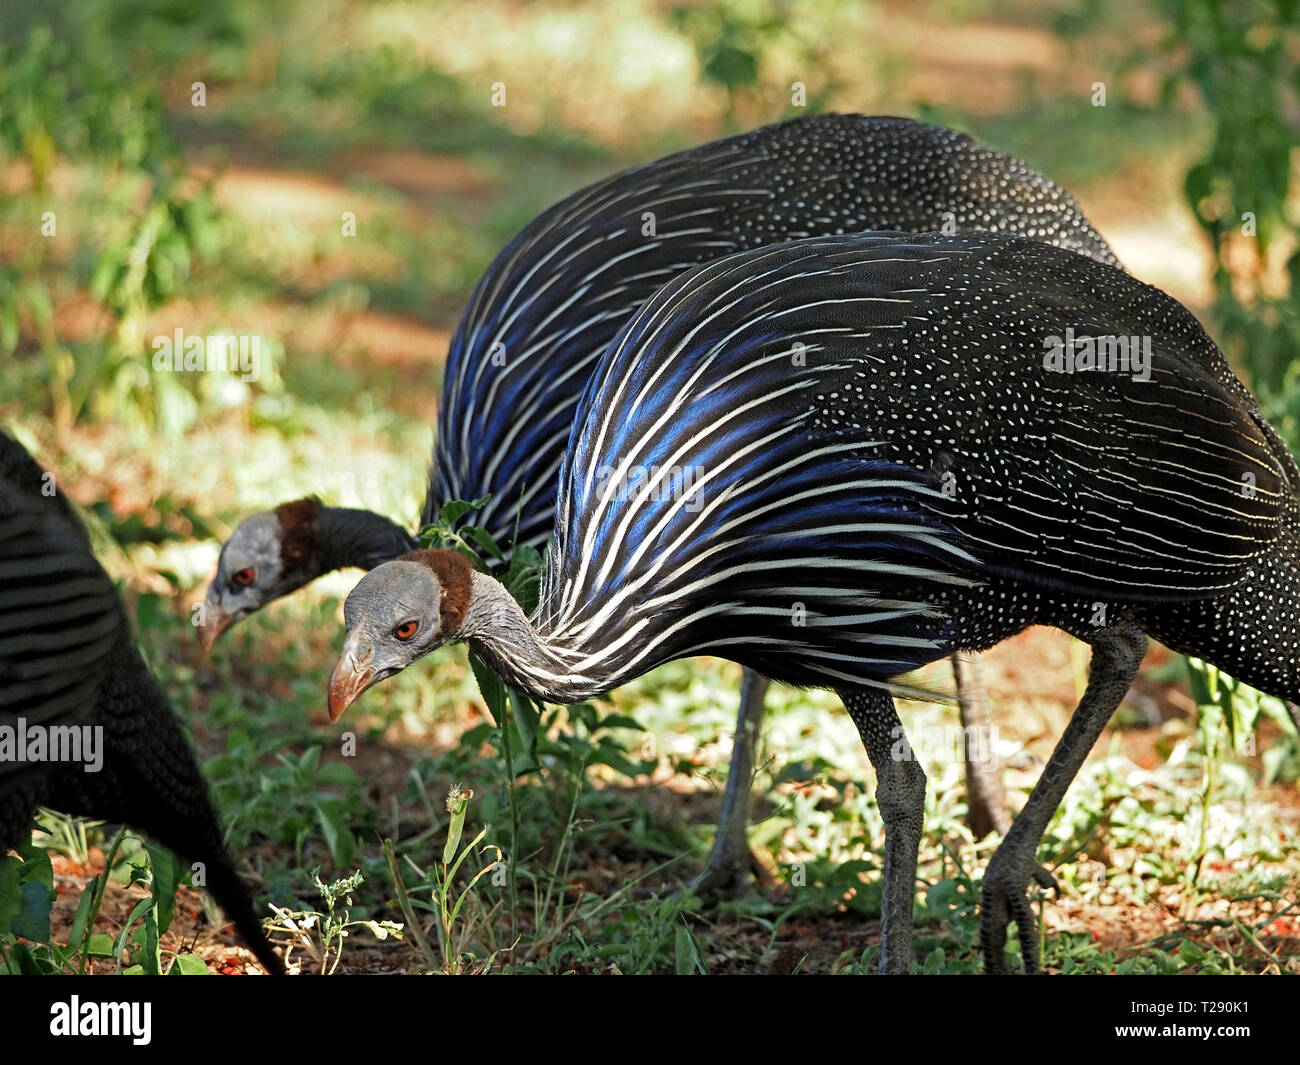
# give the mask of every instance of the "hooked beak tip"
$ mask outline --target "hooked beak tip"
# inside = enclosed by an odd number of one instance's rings
[[[332,672],[328,689],[328,712],[331,723],[337,722],[350,705],[372,684],[375,671],[371,669],[359,670],[351,664],[341,660]]]
[[[196,634],[205,659],[210,659],[212,648],[220,637],[232,625],[232,618],[224,612],[210,611],[207,620],[196,627]]]

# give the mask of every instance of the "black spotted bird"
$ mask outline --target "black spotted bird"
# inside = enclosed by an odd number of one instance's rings
[[[713,653],[789,683],[839,691],[875,765],[886,833],[881,970],[905,973],[911,960],[911,917],[926,777],[914,759],[890,757],[903,735],[892,701],[900,675],[957,649],[984,650],[1034,624],[1056,625],[1093,646],[1089,684],[1062,740],[986,873],[983,937],[988,968],[999,969],[1009,919],[1029,941],[1033,918],[1025,898],[1036,846],[1065,789],[1137,672],[1149,634],[1282,698],[1300,698],[1294,600],[1300,589],[1295,463],[1195,318],[1167,295],[1106,264],[1023,237],[929,235],[816,238],[734,255],[673,280],[635,315],[605,353],[582,400],[562,468],[556,520],[537,611],[527,617],[497,581],[446,552],[417,552],[367,573],[346,601],[347,638],[329,687],[333,713],[448,640],[464,640],[507,682],[543,700],[566,702],[608,691],[674,657]],[[615,472],[642,464],[695,469],[693,496],[622,490]]]
[[[12,739],[0,761],[0,857],[30,834],[34,811],[41,805],[76,815],[129,824],[191,861],[202,863],[207,888],[265,968],[276,975],[285,969],[264,935],[251,898],[233,866],[206,784],[176,714],[136,647],[114,585],[94,557],[84,527],[62,495],[54,476],[40,467],[16,441],[0,431],[0,727]]]
[[[433,521],[443,500],[490,498],[488,503],[462,520],[482,524],[503,545],[521,543],[541,548],[553,526],[557,476],[580,397],[600,355],[620,328],[662,285],[691,268],[727,255],[798,238],[871,230],[1007,232],[1036,237],[1117,266],[1113,253],[1064,190],[1028,166],[955,131],[899,118],[830,115],[789,121],[699,147],[607,178],[568,197],[533,221],[496,257],[477,287],[452,341],[438,421],[438,436],[421,523]],[[415,547],[415,536],[381,515],[301,500],[247,518],[224,546],[206,604],[208,619],[199,634],[207,649],[234,622],[331,570],[352,566],[369,569]],[[722,822],[702,885],[733,888],[749,879],[744,810],[766,682],[752,673],[746,675]],[[991,781],[974,762],[968,769],[973,793],[989,789]],[[1006,829],[1005,810],[993,803],[987,828]]]

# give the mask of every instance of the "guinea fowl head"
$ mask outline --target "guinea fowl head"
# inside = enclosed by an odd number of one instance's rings
[[[209,653],[218,638],[235,623],[274,600],[289,594],[319,576],[316,524],[322,506],[317,499],[305,498],[254,514],[241,523],[221,550],[217,572],[208,589],[197,635],[205,653]]]
[[[476,577],[466,557],[454,551],[433,549],[413,552],[375,568],[363,577],[347,598],[344,609],[347,638],[330,680],[328,704],[331,721],[337,721],[348,706],[370,687],[398,673],[423,656],[462,636]]]

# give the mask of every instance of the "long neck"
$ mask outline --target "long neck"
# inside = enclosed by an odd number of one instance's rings
[[[369,570],[417,547],[412,536],[386,517],[367,510],[343,508],[323,507],[316,518],[315,524],[320,572],[325,573],[338,569],[354,567]]]
[[[516,601],[499,581],[476,571],[471,578],[471,597],[458,634],[505,683],[544,702],[573,703],[605,693],[612,687],[604,674],[584,665],[582,655],[547,638],[535,628]]]

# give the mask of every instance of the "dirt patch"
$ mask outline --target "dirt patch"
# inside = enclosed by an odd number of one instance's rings
[[[212,973],[220,975],[266,975],[252,953],[241,943],[230,924],[214,924],[207,919],[203,891],[190,887],[182,887],[177,890],[174,918],[161,943],[165,967],[169,962],[168,954],[194,954],[205,962]],[[105,856],[99,848],[91,848],[88,863],[80,864],[63,855],[51,855],[56,897],[51,909],[51,931],[54,942],[67,943],[78,904],[91,879],[104,871]],[[134,906],[149,893],[142,887],[109,880],[93,931],[116,937],[125,926]],[[112,958],[91,958],[86,971],[92,974],[114,973],[115,964]],[[128,952],[122,961],[128,967],[133,960]]]
[[[390,187],[411,197],[428,199],[443,198],[449,195],[485,198],[494,192],[495,185],[480,168],[465,160],[454,156],[436,155],[413,150],[369,149],[363,152],[346,152],[335,157],[330,166],[331,173],[362,176],[367,179]]]

